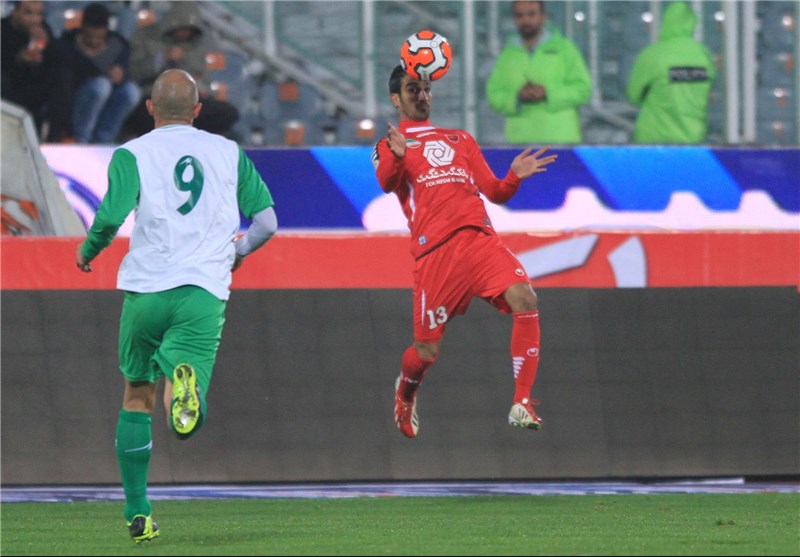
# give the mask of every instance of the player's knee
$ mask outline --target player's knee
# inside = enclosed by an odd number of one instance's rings
[[[125,389],[122,406],[124,410],[132,412],[140,412],[152,414],[155,406],[156,396],[155,384],[143,382],[132,383],[126,381]]]
[[[530,283],[517,283],[509,288],[506,292],[506,300],[513,312],[523,312],[536,311],[538,308],[538,297]]]
[[[439,353],[439,342],[422,342],[416,341],[415,344],[416,349],[419,356],[422,360],[433,361],[436,359]]]

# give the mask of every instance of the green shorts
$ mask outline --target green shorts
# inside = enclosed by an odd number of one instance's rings
[[[182,286],[164,292],[152,293],[125,292],[120,322],[119,350],[120,370],[129,382],[157,382],[163,375],[172,380],[175,366],[186,362],[194,368],[202,397],[206,398],[225,320],[226,302],[217,298],[206,290],[196,286]]]

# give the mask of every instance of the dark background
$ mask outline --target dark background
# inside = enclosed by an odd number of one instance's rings
[[[450,322],[438,362],[430,369],[417,401],[421,424],[418,438],[409,441],[398,432],[392,420],[393,391],[402,353],[412,340],[411,290],[234,290],[208,399],[209,411],[205,427],[188,442],[177,441],[168,431],[161,402],[155,415],[150,482],[253,482],[398,480],[647,478],[800,475],[800,296],[795,288],[755,288],[539,289],[542,333],[542,361],[534,390],[545,425],[538,433],[506,425],[514,387],[509,351],[511,319],[476,299],[467,314]],[[2,484],[119,483],[113,438],[124,385],[117,363],[117,334],[122,295],[119,291],[2,291]]]

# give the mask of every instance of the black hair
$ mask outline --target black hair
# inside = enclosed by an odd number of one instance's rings
[[[406,73],[402,66],[398,64],[393,70],[390,76],[388,84],[390,94],[400,94],[401,92],[403,78],[405,77]]]
[[[542,13],[546,13],[544,0],[527,0],[529,1],[533,1],[539,4],[540,5],[540,9]],[[514,5],[520,1],[521,0],[514,0],[511,5],[512,5],[512,10]]]
[[[110,14],[109,10],[103,5],[99,3],[92,3],[83,8],[82,26],[97,28],[98,27],[109,27]]]

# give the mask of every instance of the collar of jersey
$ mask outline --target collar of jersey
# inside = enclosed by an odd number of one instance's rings
[[[399,128],[401,132],[410,132],[414,133],[431,129],[434,129],[434,127],[429,120],[422,121],[408,120],[404,120],[399,122]]]
[[[157,129],[161,129],[168,130],[166,129],[184,128],[191,125],[188,124],[168,124],[168,125],[161,126],[161,127]]]

